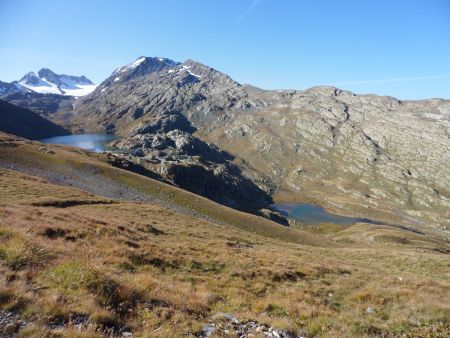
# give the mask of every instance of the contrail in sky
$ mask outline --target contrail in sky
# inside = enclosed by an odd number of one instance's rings
[[[252,10],[259,4],[261,0],[253,0],[242,14],[237,17],[235,23],[236,24],[240,23],[245,17],[249,15]]]

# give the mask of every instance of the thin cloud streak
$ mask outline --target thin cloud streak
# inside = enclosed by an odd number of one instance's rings
[[[235,22],[236,26],[238,24],[245,19],[258,4],[259,4],[261,0],[253,0],[246,9],[243,13],[236,18]]]
[[[399,82],[406,82],[426,80],[443,79],[450,79],[450,74],[448,75],[425,76],[411,77],[389,78],[388,79],[366,80],[356,81],[352,81],[335,83],[331,84],[337,86],[348,85],[355,85],[378,84],[383,84]]]

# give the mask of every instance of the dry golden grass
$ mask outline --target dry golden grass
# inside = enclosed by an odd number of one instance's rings
[[[449,245],[441,241],[388,227],[360,224],[348,228],[324,227],[325,231],[300,231],[292,229],[294,240],[285,241],[286,229],[268,226],[271,231],[252,233],[244,222],[258,223],[258,219],[217,206],[211,216],[222,211],[221,223],[212,222],[181,214],[158,205],[106,199],[78,189],[56,185],[35,177],[0,168],[0,308],[18,315],[30,324],[19,329],[19,335],[25,337],[99,337],[125,325],[138,337],[172,337],[195,336],[212,314],[228,311],[240,319],[252,319],[310,337],[369,337],[374,336],[447,337],[450,329],[450,276]],[[144,178],[127,174],[126,180],[145,189]],[[67,205],[63,201],[78,201],[83,203]],[[83,323],[81,331],[76,327],[77,319]],[[210,208],[213,204],[208,201],[201,207]],[[68,157],[61,160],[68,162],[75,160]],[[369,307],[374,309],[374,313],[366,313]],[[175,191],[182,197],[191,196]],[[198,198],[197,208],[204,199]],[[100,162],[98,167],[107,170]]]

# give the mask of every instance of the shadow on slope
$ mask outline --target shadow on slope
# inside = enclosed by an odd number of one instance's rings
[[[67,130],[47,120],[35,113],[27,109],[21,108],[6,102],[0,100],[0,131],[31,139],[39,139],[48,137],[66,135],[70,134]]]

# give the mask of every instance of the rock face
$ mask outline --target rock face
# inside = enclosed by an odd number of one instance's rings
[[[0,100],[0,131],[31,139],[38,139],[55,136],[66,135],[70,133],[63,128],[43,118],[37,114],[29,110],[21,108]]]
[[[192,134],[200,140],[213,144],[233,156],[233,161],[244,175],[263,190],[282,200],[296,201],[306,199],[316,201],[341,212],[398,222],[440,226],[449,222],[450,194],[450,166],[450,101],[441,100],[407,101],[373,95],[358,95],[331,87],[317,87],[302,91],[267,91],[249,86],[243,86],[216,70],[191,60],[180,64],[172,61],[157,61],[153,58],[140,58],[132,64],[148,62],[152,66],[141,72],[136,72],[124,78],[119,73],[127,74],[131,65],[120,68],[91,94],[78,100],[76,104],[78,122],[84,124],[86,130],[114,132],[125,137],[150,134],[152,144],[159,148],[158,133],[176,130]],[[136,155],[143,156],[154,151],[153,147],[148,152],[145,148]]]

